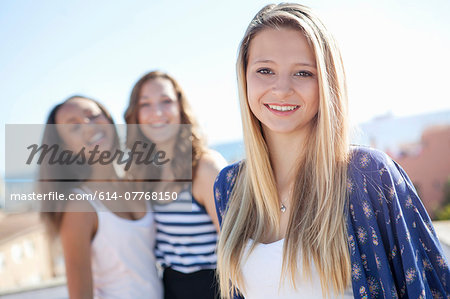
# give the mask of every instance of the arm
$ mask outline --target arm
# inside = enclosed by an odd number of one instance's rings
[[[235,184],[242,161],[230,165],[221,170],[214,182],[214,195],[216,211],[220,226],[222,226],[223,220],[225,216],[227,209],[230,194]],[[243,299],[244,297],[238,294],[234,294],[232,299]]]
[[[447,294],[450,283],[450,272],[441,247],[432,227],[431,221],[406,173],[384,153],[368,149],[361,149],[352,159],[350,166],[350,181],[348,185],[350,196],[350,223],[348,227],[350,251],[352,262],[352,273],[354,294],[364,295],[368,292],[373,296],[418,298],[421,294],[423,298],[433,297],[433,294]]]
[[[207,212],[211,218],[215,226],[217,231],[219,231],[219,224],[215,208],[213,187],[215,178],[223,167],[226,165],[225,159],[218,153],[209,149],[207,152],[203,154],[200,160],[198,165],[197,172],[193,181],[193,194],[197,201],[204,206]]]
[[[91,265],[91,240],[96,231],[97,223],[97,217],[95,212],[66,212],[63,217],[60,230],[60,235],[64,254],[68,289],[70,299],[76,299],[93,298],[93,287]]]

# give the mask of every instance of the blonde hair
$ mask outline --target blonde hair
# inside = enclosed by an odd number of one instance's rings
[[[323,294],[327,297],[331,292],[342,293],[351,282],[350,259],[347,242],[346,215],[348,202],[346,190],[348,157],[349,153],[347,115],[347,97],[345,75],[339,50],[332,36],[310,8],[297,4],[266,5],[258,12],[249,25],[240,46],[237,63],[238,86],[243,127],[246,158],[239,172],[239,178],[231,194],[218,245],[218,278],[222,295],[229,299],[238,288],[245,289],[240,268],[245,246],[251,237],[255,241],[250,250],[268,234],[279,232],[280,212],[279,201],[267,145],[263,136],[260,122],[252,113],[248,104],[246,75],[248,59],[248,50],[253,37],[263,30],[286,28],[300,30],[305,36],[315,54],[319,89],[319,110],[313,121],[312,130],[303,150],[303,156],[298,164],[297,176],[292,195],[293,202],[283,249],[283,274],[289,270],[292,285],[296,287],[295,280],[300,257],[302,262],[302,277],[310,277],[313,262],[320,278]]]

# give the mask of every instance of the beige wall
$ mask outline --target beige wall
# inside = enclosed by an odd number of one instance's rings
[[[405,170],[414,184],[418,188],[419,194],[428,212],[433,215],[437,208],[439,208],[444,198],[444,187],[450,176],[450,126],[436,126],[425,130],[422,136],[420,144],[415,147],[411,146],[405,149],[404,155],[395,159]]]
[[[0,240],[0,291],[36,285],[53,278],[57,275],[63,275],[60,268],[55,270],[55,260],[62,259],[59,253],[55,254],[53,247],[50,244],[48,237],[42,224],[38,224],[31,227],[24,231],[19,232],[6,239]]]

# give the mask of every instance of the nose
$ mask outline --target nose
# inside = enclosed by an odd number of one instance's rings
[[[292,94],[293,92],[292,84],[290,75],[278,75],[273,85],[272,89],[272,93],[277,96],[277,98],[283,99],[288,96]]]
[[[90,138],[100,130],[100,128],[101,124],[97,122],[98,117],[85,117],[83,120],[83,126],[82,124],[83,129],[84,137],[88,139]]]
[[[83,126],[84,130],[83,130],[85,138],[89,138],[93,135],[95,134],[98,129],[95,122],[91,122],[89,119]]]
[[[158,104],[152,105],[152,107],[150,107],[150,115],[152,118],[159,117],[163,115],[163,110],[162,105]]]

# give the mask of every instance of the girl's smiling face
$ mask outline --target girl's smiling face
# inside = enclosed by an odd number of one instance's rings
[[[103,151],[110,150],[114,144],[114,130],[113,126],[97,104],[90,100],[83,98],[75,98],[68,101],[61,106],[55,116],[56,124],[58,124],[57,129],[59,135],[67,148],[67,149],[78,152],[84,147],[87,151],[92,150],[98,145],[98,150]]]
[[[246,74],[248,103],[252,112],[261,123],[265,134],[279,133],[288,134],[305,132],[309,128],[319,109],[319,90],[315,57],[314,53],[303,33],[295,29],[282,28],[278,29],[265,29],[256,34],[249,44],[248,59]]]
[[[139,95],[138,108],[138,121],[140,129],[147,138],[158,144],[164,143],[170,140],[173,140],[178,130],[178,125],[181,121],[180,108],[177,95],[173,86],[170,80],[163,78],[157,78],[148,81],[143,84]]]

